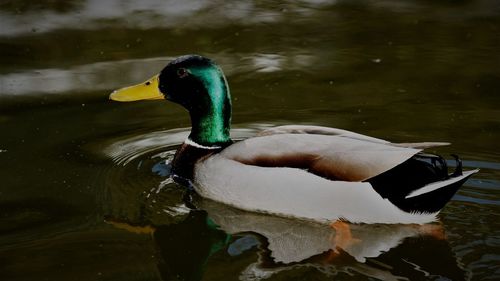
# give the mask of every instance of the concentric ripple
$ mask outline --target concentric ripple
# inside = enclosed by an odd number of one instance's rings
[[[102,199],[104,216],[127,221],[133,224],[146,224],[163,225],[173,223],[183,218],[190,211],[184,202],[185,188],[175,183],[170,177],[170,165],[176,150],[189,134],[189,128],[176,129],[157,131],[115,139],[102,150],[105,156],[112,160],[113,164],[101,174],[106,184]],[[259,131],[270,126],[263,124],[251,124],[241,128],[236,128],[231,131],[233,139],[243,139],[254,135]]]

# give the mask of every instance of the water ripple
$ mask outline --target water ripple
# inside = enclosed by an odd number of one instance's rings
[[[179,145],[187,138],[190,128],[180,128],[153,132],[131,136],[123,136],[113,140],[101,150],[104,155],[112,160],[113,164],[102,171],[102,178],[106,183],[106,187],[101,197],[106,217],[116,218],[125,217],[131,222],[138,224],[170,224],[184,218],[187,214],[188,209],[184,203],[184,195],[185,189],[176,184],[170,177],[171,162]],[[265,124],[246,124],[241,128],[232,129],[231,134],[233,139],[243,139],[254,135],[259,131],[270,126]]]
[[[180,145],[185,140],[189,134],[189,128],[181,128],[179,129],[175,129],[153,132],[128,138],[114,142],[108,147],[104,149],[103,153],[112,159],[116,164],[124,166],[128,164],[139,157],[163,147],[167,147]]]
[[[476,187],[481,189],[490,190],[500,190],[500,181],[492,179],[478,179],[472,178],[468,180],[466,185],[472,187]]]
[[[498,200],[492,200],[488,199],[478,198],[468,196],[458,195],[458,194],[453,197],[453,200],[461,201],[465,202],[469,202],[484,205],[495,205],[499,206],[500,205],[500,201]]]
[[[464,166],[469,167],[480,168],[495,170],[500,170],[500,163],[494,162],[480,161],[476,161],[464,160],[463,163]]]

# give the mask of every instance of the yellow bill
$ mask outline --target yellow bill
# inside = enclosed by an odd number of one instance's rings
[[[164,95],[160,92],[159,87],[159,76],[155,75],[150,79],[142,83],[117,90],[113,91],[108,98],[115,101],[126,102],[142,100],[149,100],[164,99]]]

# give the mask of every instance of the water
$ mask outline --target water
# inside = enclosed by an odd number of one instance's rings
[[[280,4],[255,1],[111,1],[5,1],[0,4],[0,266],[2,280],[371,280],[496,280],[500,278],[500,156],[498,145],[500,138],[500,54],[500,6],[497,1],[285,1]],[[188,205],[184,188],[168,180],[169,160],[190,129],[188,115],[181,107],[161,101],[122,104],[108,101],[107,96],[113,89],[143,81],[159,71],[171,58],[188,53],[198,53],[215,59],[227,74],[233,97],[233,138],[247,138],[262,129],[283,124],[313,124],[346,129],[397,142],[420,141],[448,141],[454,144],[434,150],[451,160],[450,153],[460,153],[466,169],[481,168],[480,172],[467,182],[440,215],[439,223],[425,226],[351,225],[354,240],[344,239],[347,234],[321,225],[240,211],[194,196]]]

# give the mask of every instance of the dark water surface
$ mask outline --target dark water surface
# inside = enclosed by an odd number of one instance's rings
[[[402,280],[500,280],[500,1],[285,1],[280,4],[263,1],[103,1],[85,0],[63,1],[0,1],[0,280]],[[347,243],[339,233],[326,226],[240,211],[195,197],[196,211],[184,199],[184,188],[168,179],[168,162],[189,131],[188,114],[179,106],[162,101],[121,104],[108,101],[107,96],[114,89],[143,81],[159,71],[171,58],[188,53],[198,53],[215,59],[227,74],[233,97],[233,137],[239,139],[252,136],[260,129],[283,124],[314,124],[346,129],[397,142],[448,141],[453,145],[434,150],[448,158],[454,151],[462,156],[466,169],[481,168],[481,172],[470,179],[440,214],[440,223],[422,226],[394,225],[352,225],[353,243]]]

